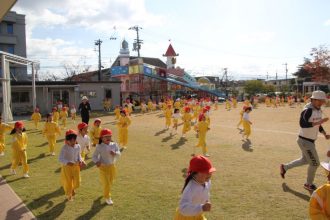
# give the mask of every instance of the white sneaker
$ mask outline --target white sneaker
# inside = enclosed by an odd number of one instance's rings
[[[4,156],[5,155],[3,151],[2,153],[1,151],[0,156]]]
[[[112,202],[111,198],[107,199],[106,198],[106,203],[109,205],[113,205],[113,200]]]
[[[22,176],[25,178],[29,178],[30,176],[29,177],[28,173],[26,173]]]
[[[210,155],[208,154],[204,154],[205,157],[210,157]]]
[[[53,152],[52,151],[51,156],[55,156],[55,152]]]
[[[15,169],[11,169],[10,172],[12,175],[16,175],[16,170]]]

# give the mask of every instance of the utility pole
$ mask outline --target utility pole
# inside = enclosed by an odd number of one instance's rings
[[[143,28],[141,27],[140,27],[136,25],[137,26],[130,27],[129,30],[135,30],[137,34],[137,38],[135,39],[134,40],[133,46],[133,50],[138,52],[138,57],[140,57],[140,54],[141,44],[143,44],[143,40],[140,40],[139,35],[139,30]]]
[[[276,69],[276,78],[275,76],[276,82],[276,91],[278,91],[278,74]]]
[[[269,75],[267,71],[266,80],[268,80]]]
[[[285,77],[286,82],[286,86],[289,90],[289,87],[287,79],[287,75],[288,71],[287,67],[287,63],[286,63],[282,65],[285,65],[286,79]]]
[[[99,39],[95,41],[95,45],[98,46],[99,63],[98,68],[98,81],[101,81],[101,47],[102,41]]]
[[[223,76],[225,79],[225,92],[227,99],[228,97],[228,89],[227,91],[228,83],[228,79],[227,68],[224,68],[224,76]]]

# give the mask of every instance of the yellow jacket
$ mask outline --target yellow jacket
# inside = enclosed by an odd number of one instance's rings
[[[183,122],[187,122],[186,123],[191,121],[192,116],[191,115],[190,113],[184,113],[182,117]]]
[[[5,133],[5,132],[10,131],[13,129],[13,126],[3,123],[0,122],[0,141],[4,141]]]
[[[42,135],[49,136],[53,136],[53,135],[55,136],[56,134],[60,135],[60,129],[57,123],[53,121],[51,122],[46,122],[42,133],[44,134]]]
[[[177,100],[174,104],[175,109],[179,109],[181,105],[182,104],[178,101]]]
[[[100,134],[102,129],[100,125],[100,127],[93,126],[92,129],[91,129],[89,134],[91,139],[98,138],[96,139],[100,138]]]
[[[31,116],[31,120],[38,121],[42,120],[41,119],[41,114],[38,112],[34,112]]]
[[[128,128],[128,127],[131,123],[131,122],[130,118],[126,116],[127,117],[122,117],[122,115],[119,119],[118,123],[117,124],[119,128]]]
[[[68,116],[68,112],[66,111],[60,111],[59,116],[61,118],[67,118]]]
[[[326,220],[330,219],[330,184],[328,183],[320,187],[315,191],[313,193],[310,200],[309,212],[311,220]]]
[[[206,133],[209,129],[209,124],[205,121],[202,121],[198,122],[197,128],[200,135],[201,134],[206,134]]]
[[[28,141],[27,136],[27,134],[23,132],[24,133],[20,134],[14,133],[13,135],[13,139],[12,148],[15,150],[25,150],[27,146]]]
[[[53,121],[56,122],[59,120],[59,115],[60,117],[59,112],[55,111],[57,112],[53,112]]]
[[[172,116],[172,109],[166,109],[165,112],[165,118],[171,118]]]

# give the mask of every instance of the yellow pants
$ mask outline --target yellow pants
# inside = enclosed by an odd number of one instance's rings
[[[201,214],[194,216],[183,216],[179,211],[179,209],[177,209],[175,215],[174,220],[207,220],[205,216],[204,216],[202,212]]]
[[[34,124],[36,129],[38,129],[39,120],[34,120]]]
[[[13,149],[13,153],[11,169],[16,169],[19,163],[22,163],[23,171],[23,173],[28,173],[29,169],[29,167],[27,163],[27,157],[26,150],[23,150]]]
[[[202,147],[202,150],[203,154],[207,153],[206,140],[206,133],[199,133],[199,141],[197,145],[195,146],[198,147]]]
[[[244,120],[243,121],[244,135],[246,135],[247,139],[250,135],[251,133],[251,127],[250,123]]]
[[[54,135],[47,135],[47,138],[49,146],[49,152],[55,152],[56,138],[56,136]]]
[[[66,123],[67,119],[65,118],[62,119],[62,124],[64,128],[66,127]]]
[[[119,131],[119,144],[122,146],[126,146],[128,142],[128,129],[126,128],[120,128]]]
[[[92,144],[95,145],[99,144],[99,139],[101,138],[97,137],[93,137],[93,141]]]
[[[73,190],[77,189],[80,185],[81,178],[80,177],[80,169],[79,164],[76,164],[71,166],[67,165],[63,165],[61,169],[61,182],[66,196],[72,196],[72,194]]]
[[[113,183],[116,176],[116,169],[115,165],[111,164],[112,165],[104,165],[102,164],[99,168],[100,180],[103,187],[103,195],[105,199],[109,199],[111,196],[111,188]]]
[[[188,122],[184,122],[183,129],[182,130],[183,135],[184,134],[191,130],[191,122],[190,121]]]
[[[4,152],[5,148],[5,142],[4,138],[0,138],[0,153]]]
[[[82,151],[81,153],[81,157],[83,161],[85,161],[86,155],[85,151]]]
[[[166,116],[166,126],[169,127],[170,127],[171,123],[171,118],[167,118]]]

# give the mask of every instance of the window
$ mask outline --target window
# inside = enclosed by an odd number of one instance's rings
[[[15,103],[29,103],[30,101],[29,92],[12,92],[11,97],[12,95],[12,102]]]
[[[14,54],[14,47],[15,49],[14,45],[7,45],[7,52],[13,54]]]
[[[7,23],[7,33],[9,34],[13,34],[14,32],[14,28],[12,23]]]

